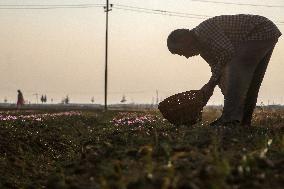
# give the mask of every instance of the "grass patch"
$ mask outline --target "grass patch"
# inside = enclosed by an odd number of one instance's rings
[[[284,188],[284,110],[270,111],[256,111],[253,121],[253,128],[231,128],[220,131],[209,127],[208,123],[214,119],[221,113],[217,110],[209,109],[203,115],[204,121],[192,127],[184,126],[176,127],[165,121],[157,111],[126,111],[90,112],[86,111],[73,114],[61,114],[57,112],[26,112],[0,112],[2,118],[8,115],[18,117],[22,115],[27,116],[18,119],[0,120],[0,188],[87,188],[120,189],[159,188],[163,189],[178,188]],[[35,115],[34,119],[27,118],[30,115]]]

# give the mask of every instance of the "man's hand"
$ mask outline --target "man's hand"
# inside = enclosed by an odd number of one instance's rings
[[[216,82],[212,82],[211,80],[200,89],[203,93],[205,98],[204,101],[204,103],[207,103],[210,98],[213,94],[215,86],[216,86]]]

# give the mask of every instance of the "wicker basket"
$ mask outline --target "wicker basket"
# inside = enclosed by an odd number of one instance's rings
[[[192,91],[188,91],[176,94],[169,97],[159,103],[158,108],[164,117],[165,118],[171,123],[177,125],[192,125],[196,123],[201,120],[202,116],[202,110],[205,105],[206,105],[207,101],[207,99],[204,94],[201,90],[190,90]]]

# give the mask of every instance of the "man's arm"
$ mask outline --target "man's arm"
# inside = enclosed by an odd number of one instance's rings
[[[205,60],[208,62],[211,67],[212,75],[213,79],[218,79],[219,76],[220,78],[221,71],[225,64],[226,64],[231,60],[235,53],[235,51],[232,43],[222,29],[219,23],[214,20],[216,19],[212,18],[203,22],[194,29],[194,31],[197,37],[201,47],[201,51],[205,52],[206,56]],[[209,63],[208,61],[209,58]]]
[[[200,42],[201,50],[202,51],[201,55],[207,62],[211,68],[212,75],[208,83],[203,86],[202,89],[205,93],[213,94],[214,87],[219,84],[221,76],[222,76],[225,65],[231,60],[234,55],[235,51],[233,45],[230,40],[226,35],[217,22],[213,19],[209,19],[203,22],[198,26],[194,30],[199,42]]]
[[[213,88],[220,83],[220,79],[222,75],[223,64],[219,63],[218,62],[216,58],[217,57],[212,57],[209,53],[205,53],[209,51],[207,50],[205,50],[204,53],[202,53],[200,54],[203,59],[208,63],[211,69],[211,75],[210,79],[202,88],[203,91],[205,92],[205,91],[209,92],[209,88]]]

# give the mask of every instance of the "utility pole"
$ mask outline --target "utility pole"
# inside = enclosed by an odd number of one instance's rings
[[[105,112],[107,109],[107,97],[108,81],[108,12],[112,10],[108,7],[112,7],[112,3],[110,6],[109,1],[110,0],[106,0],[106,6],[104,6],[104,7],[106,14],[106,27],[105,44]]]
[[[156,103],[158,106],[159,102],[159,94],[157,89],[156,91]]]

